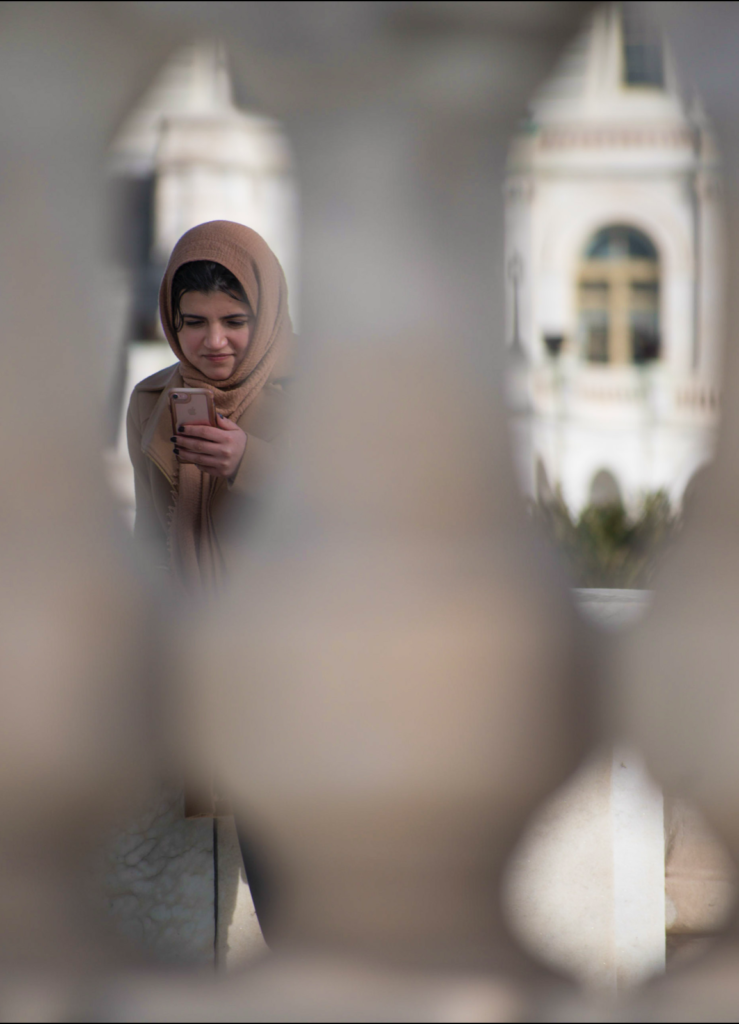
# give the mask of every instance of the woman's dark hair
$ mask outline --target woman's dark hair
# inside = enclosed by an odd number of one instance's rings
[[[249,303],[244,288],[234,274],[221,264],[214,261],[199,260],[186,263],[179,267],[174,276],[172,284],[172,315],[175,332],[179,332],[184,324],[179,302],[185,293],[195,291],[207,293],[222,292],[241,302]]]

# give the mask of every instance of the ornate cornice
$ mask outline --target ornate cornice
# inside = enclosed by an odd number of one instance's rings
[[[574,126],[541,128],[537,141],[540,149],[557,150],[580,148],[600,149],[609,148],[635,148],[639,147],[693,148],[693,137],[689,128],[670,128],[622,126]]]

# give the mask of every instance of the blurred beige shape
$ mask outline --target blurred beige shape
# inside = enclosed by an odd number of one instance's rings
[[[670,943],[676,952],[722,930],[727,923],[734,908],[736,893],[736,869],[726,849],[693,805],[680,797],[665,801],[667,929]]]
[[[125,987],[110,987],[110,1008],[106,1020],[117,1022],[144,1021],[155,1023],[171,1021],[268,1022],[298,1021],[345,1022],[350,1021],[447,1022],[455,1024],[520,1020],[526,1008],[520,993],[509,982],[460,973],[441,977],[411,969],[397,970],[335,957],[305,956],[298,958],[273,958],[247,975],[227,978],[218,982],[180,979],[176,982],[132,976]]]
[[[738,497],[736,465],[737,405],[727,400],[716,462],[694,495],[684,540],[658,579],[657,596],[648,629],[638,630],[623,657],[621,716],[647,756],[651,769],[669,793],[692,799],[735,859],[739,853],[739,818],[736,792],[739,779],[739,753],[735,728],[739,715],[737,620],[739,616]],[[733,45],[739,26],[739,12],[735,5],[712,3],[669,8],[660,4],[645,5],[667,23],[679,61],[702,94],[709,117],[714,121],[724,159],[725,205],[729,254],[726,364],[723,383],[725,393],[730,396],[739,384],[736,341],[737,309],[737,260],[731,257],[739,243],[736,218],[739,141],[736,128],[735,103],[739,80]],[[633,1020],[735,1020],[739,1011],[739,947],[733,915],[723,939],[692,964],[652,988],[628,1012]],[[696,910],[684,899],[682,912],[687,916]],[[708,888],[705,869],[712,865],[703,861],[704,887]]]
[[[336,114],[314,104],[310,138],[298,135],[295,149],[305,197],[303,257],[305,348],[311,350],[293,427],[293,459],[261,529],[251,540],[234,587],[205,630],[191,629],[185,659],[194,688],[190,741],[231,788],[238,816],[255,832],[275,871],[275,956],[320,954],[373,961],[394,969],[413,965],[451,983],[454,970],[513,980],[548,978],[512,942],[500,913],[500,880],[508,853],[529,812],[576,766],[590,731],[575,615],[559,582],[523,528],[509,461],[503,407],[487,382],[497,373],[502,392],[503,350],[497,286],[478,277],[492,238],[503,245],[487,206],[499,202],[503,163],[472,155],[494,128],[465,97],[450,117],[437,115],[435,94],[418,88],[424,59],[433,73],[444,36],[437,37],[431,56],[411,20],[404,39],[410,71],[395,68],[394,96]],[[510,73],[505,92],[476,96],[482,108],[500,104],[496,144],[503,155],[510,120],[531,81]],[[284,960],[270,969],[285,990],[307,984]],[[392,57],[394,39],[377,34],[371,45]],[[501,1000],[489,1019],[502,1019],[511,1012],[510,995]],[[491,19],[491,80],[498,26]],[[269,976],[251,972],[252,992]],[[528,45],[522,30],[514,43],[521,55]]]
[[[4,694],[0,733],[0,1015],[4,1019],[68,1019],[88,997],[78,991],[80,975],[113,969],[123,957],[86,900],[86,859],[106,825],[145,793],[166,745],[156,711],[163,698],[160,649],[166,638],[152,591],[132,573],[125,540],[118,532],[101,465],[101,407],[113,355],[107,335],[105,281],[100,277],[103,201],[101,155],[121,109],[133,99],[138,83],[164,55],[165,42],[155,34],[142,42],[136,22],[111,4],[30,4],[6,7],[0,13],[0,81],[4,99],[0,130],[2,157],[0,267],[2,286],[2,465],[3,591],[0,624]]]

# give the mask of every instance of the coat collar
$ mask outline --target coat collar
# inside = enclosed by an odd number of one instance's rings
[[[170,439],[172,435],[172,426],[169,407],[168,392],[171,387],[177,387],[181,382],[179,363],[172,367],[170,373],[161,382],[157,381],[157,391],[161,386],[161,393],[141,437],[141,449],[162,472],[170,484],[174,485],[175,473],[175,460]]]

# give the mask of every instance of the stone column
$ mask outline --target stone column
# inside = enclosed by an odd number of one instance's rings
[[[259,530],[253,534],[233,592],[205,629],[190,632],[194,735],[200,738],[203,764],[213,759],[233,792],[236,809],[268,851],[275,878],[276,947],[336,965],[335,955],[447,975],[457,969],[493,976],[502,1007],[511,978],[542,978],[508,935],[500,909],[500,874],[527,815],[577,765],[590,735],[587,688],[590,677],[565,589],[526,531],[511,465],[504,401],[503,186],[506,149],[515,117],[574,23],[565,9],[550,7],[547,40],[517,8],[456,8],[439,22],[437,8],[352,5],[327,37],[297,14],[301,46],[282,82],[267,67],[279,47],[268,35],[261,57],[250,48],[233,65],[284,124],[294,144],[303,194],[301,388],[296,404],[291,458]],[[288,960],[275,961],[273,985],[304,991]],[[316,77],[314,45],[320,50],[323,74]],[[351,66],[340,55],[357,46]]]

